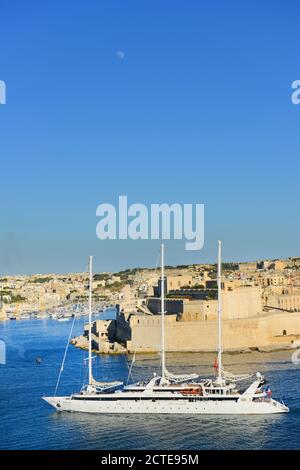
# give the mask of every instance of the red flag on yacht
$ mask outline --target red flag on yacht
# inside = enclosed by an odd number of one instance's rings
[[[268,397],[270,398],[272,395],[272,393],[269,385],[268,385],[265,390],[267,394]]]
[[[215,358],[213,367],[216,369],[218,369],[218,362],[217,358]]]

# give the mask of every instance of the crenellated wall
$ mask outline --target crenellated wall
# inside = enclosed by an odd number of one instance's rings
[[[224,351],[237,351],[246,350],[250,348],[263,350],[293,347],[293,343],[300,338],[300,313],[272,313],[250,318],[222,320],[223,346]],[[187,352],[198,351],[215,351],[217,347],[217,321],[176,321],[176,315],[167,315],[165,319],[165,342],[167,351],[183,351]],[[131,331],[131,340],[127,341],[127,349],[131,352],[152,352],[160,350],[161,338],[161,327],[160,316],[133,316],[129,319]]]

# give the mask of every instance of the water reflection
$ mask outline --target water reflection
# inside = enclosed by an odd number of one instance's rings
[[[95,415],[71,413],[53,414],[51,418],[57,426],[73,430],[78,441],[82,443],[82,448],[117,449],[131,448],[148,449],[249,449],[257,449],[268,448],[270,436],[270,429],[275,426],[277,427],[286,419],[286,415],[254,416],[216,416],[148,415],[117,415],[113,416],[107,415]]]

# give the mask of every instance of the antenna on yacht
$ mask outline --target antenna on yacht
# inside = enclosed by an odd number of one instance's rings
[[[92,272],[92,264],[93,258],[91,255],[89,258],[89,348],[88,353],[89,351],[88,360],[88,374],[89,372],[88,378],[89,376],[88,383],[90,385],[92,385],[93,380],[92,375],[92,332],[92,326],[91,328],[92,322],[92,277],[93,279]]]
[[[165,376],[165,285],[164,264],[164,244],[161,244],[161,344],[162,366],[162,377],[164,380]]]
[[[222,243],[219,239],[218,244],[218,271],[217,275],[218,297],[218,379],[217,377],[218,382],[222,382],[222,313],[221,290],[221,273],[222,275],[221,268],[222,247]]]

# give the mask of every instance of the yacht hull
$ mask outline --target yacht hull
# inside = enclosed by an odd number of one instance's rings
[[[187,399],[161,399],[149,397],[135,399],[117,398],[111,400],[107,399],[91,399],[90,397],[86,399],[76,399],[68,397],[44,397],[44,400],[60,412],[64,411],[105,414],[225,414],[248,414],[270,414],[285,413],[290,410],[284,405],[274,400],[260,401],[218,400],[195,399],[191,401]]]

